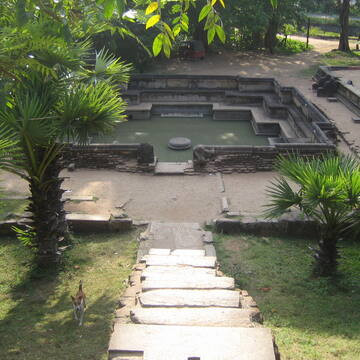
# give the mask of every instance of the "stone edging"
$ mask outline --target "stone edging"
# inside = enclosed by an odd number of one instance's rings
[[[262,218],[248,217],[244,217],[238,220],[223,218],[213,220],[215,227],[215,231],[219,233],[230,234],[247,233],[264,236],[291,236],[296,237],[307,236],[312,237],[319,233],[319,227],[315,222],[310,220],[290,219],[284,218],[269,220]]]
[[[76,233],[92,233],[96,232],[100,233],[107,232],[119,232],[126,231],[131,229],[133,225],[133,220],[130,218],[122,218],[120,219],[112,218],[111,215],[98,215],[76,214],[67,214],[67,221],[69,225],[70,230]],[[0,222],[0,235],[14,235],[13,227],[26,228],[24,227],[32,222],[28,219],[23,219],[19,220],[9,220]]]

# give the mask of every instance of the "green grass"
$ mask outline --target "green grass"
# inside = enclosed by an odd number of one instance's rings
[[[319,66],[323,65],[324,66],[360,66],[360,52],[352,51],[354,52],[348,53],[337,51],[332,51],[322,55],[319,62],[305,69],[300,71],[300,75],[303,77],[310,78],[317,72]]]
[[[335,280],[311,278],[311,267],[312,259],[308,246],[315,246],[312,240],[257,237],[246,235],[230,236],[216,235],[215,239],[218,257],[223,271],[235,278],[238,287],[247,290],[257,303],[265,319],[264,325],[272,329],[281,353],[282,359],[301,360],[331,360],[336,359],[351,360],[360,359],[360,243],[347,242],[342,244],[341,252],[342,256],[340,266],[341,276]]]
[[[307,49],[306,44],[306,43],[302,41],[292,39],[288,38],[286,42],[286,43],[282,41],[284,37],[279,37],[280,42],[279,43],[276,48],[276,52],[281,54],[288,55],[300,53],[306,51],[313,49],[313,45],[309,45]]]
[[[327,53],[322,56],[322,61],[324,65],[329,66],[359,66],[360,64],[360,53],[358,52],[345,53],[340,51],[332,51]]]
[[[0,355],[1,360],[47,360],[51,359],[64,360],[105,360],[114,312],[121,293],[126,287],[125,283],[135,259],[136,248],[135,231],[124,234],[89,235],[76,238],[74,247],[66,252],[62,269],[56,274],[40,274],[32,269],[32,253],[20,245],[16,239],[0,238]],[[83,326],[79,327],[73,318],[70,295],[75,295],[80,279],[83,280],[85,292],[87,296],[87,307]]]
[[[6,220],[9,213],[10,214],[21,214],[24,212],[27,205],[27,200],[17,199],[6,200],[2,199],[0,201],[0,221]],[[5,194],[0,194],[0,198],[3,197],[7,196],[10,194],[3,195]]]

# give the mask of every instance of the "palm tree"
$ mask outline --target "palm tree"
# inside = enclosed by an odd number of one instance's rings
[[[308,217],[315,220],[320,226],[320,231],[318,243],[319,247],[314,253],[315,261],[314,274],[320,276],[330,276],[336,273],[338,254],[337,242],[350,229],[356,228],[360,222],[360,166],[357,160],[347,156],[326,155],[322,157],[309,160],[295,156],[279,158],[276,167],[280,175],[268,188],[267,192],[271,200],[265,213],[268,218],[273,218],[282,215],[290,208],[295,207]]]
[[[9,141],[19,149],[17,156],[5,157],[7,164],[4,169],[19,175],[29,183],[30,194],[28,210],[32,213],[32,224],[28,232],[28,241],[37,251],[39,266],[47,266],[57,263],[61,255],[58,250],[59,241],[67,236],[67,227],[63,205],[61,184],[63,180],[60,176],[62,153],[65,143],[70,141],[79,144],[86,144],[90,134],[100,134],[111,130],[116,123],[124,120],[125,104],[118,93],[120,79],[124,84],[128,80],[130,67],[122,63],[104,51],[97,55],[93,66],[87,65],[78,54],[88,56],[87,45],[82,44],[73,52],[63,52],[67,56],[74,55],[72,62],[61,61],[61,52],[55,54],[47,49],[43,52],[36,52],[37,61],[41,60],[41,68],[29,65],[16,72],[17,81],[12,82],[11,91],[6,93],[6,106],[0,110],[0,139],[9,145]]]

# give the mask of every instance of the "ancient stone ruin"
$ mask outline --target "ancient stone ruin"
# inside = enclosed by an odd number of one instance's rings
[[[281,87],[274,78],[247,78],[232,76],[190,75],[153,75],[149,74],[133,76],[123,96],[128,103],[127,113],[129,121],[148,119],[150,122],[152,116],[173,114],[197,118],[202,115],[211,116],[213,121],[233,120],[250,122],[255,134],[267,137],[268,145],[257,146],[253,145],[227,145],[193,144],[193,162],[187,167],[185,173],[204,172],[252,172],[272,169],[275,159],[281,154],[295,153],[304,156],[315,156],[336,150],[336,129],[328,118],[301,94],[295,87]],[[114,168],[120,171],[147,172],[155,171],[156,155],[151,144],[93,144],[81,149],[76,146],[70,147],[65,158],[78,167],[103,168]]]

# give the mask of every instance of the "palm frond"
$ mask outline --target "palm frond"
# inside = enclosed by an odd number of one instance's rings
[[[292,189],[290,185],[285,178],[281,177],[272,182],[271,181],[271,186],[267,187],[266,192],[271,199],[269,204],[264,206],[268,208],[264,212],[264,216],[267,218],[274,218],[280,216],[293,206],[300,206],[303,199],[300,193]]]
[[[107,50],[106,51],[104,48],[95,54],[95,63],[92,69],[84,69],[81,74],[83,80],[90,83],[96,83],[100,81],[108,81],[113,84],[122,85],[126,85],[130,78],[130,73],[133,68],[131,64],[127,64],[114,56]]]
[[[123,114],[126,104],[119,96],[116,89],[107,82],[101,82],[96,84],[79,84],[70,90],[58,104],[57,109],[59,119],[58,126],[61,135],[61,139],[67,141],[74,141],[81,144],[88,144],[90,134],[102,134],[111,130],[115,124],[126,119]]]

